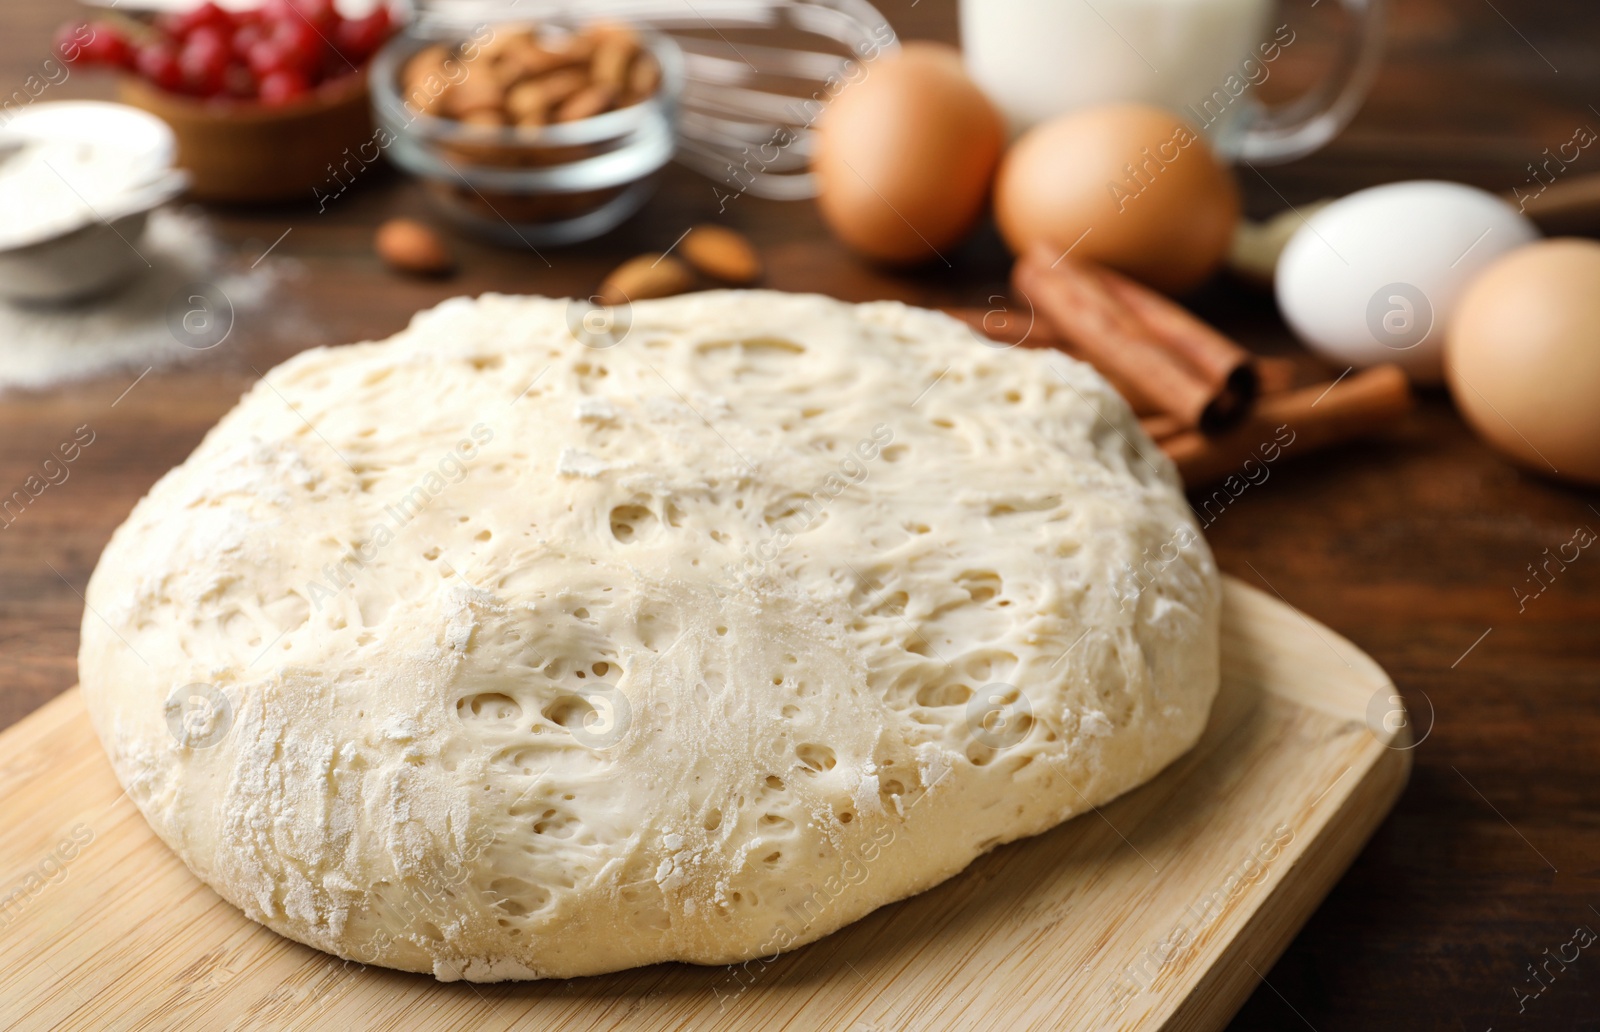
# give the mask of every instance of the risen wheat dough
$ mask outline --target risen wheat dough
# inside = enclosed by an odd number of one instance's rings
[[[565,301],[497,296],[447,301],[390,341],[306,352],[270,372],[118,529],[91,581],[79,663],[85,699],[119,776],[158,834],[224,898],[283,935],[351,959],[475,980],[572,976],[665,960],[730,963],[801,944],[949,877],[994,845],[1036,833],[1143,782],[1195,742],[1218,684],[1218,578],[1168,464],[1092,369],[1056,353],[988,348],[949,318],[887,302],[860,306],[768,292],[721,292],[636,304],[626,338],[607,350],[575,342]]]

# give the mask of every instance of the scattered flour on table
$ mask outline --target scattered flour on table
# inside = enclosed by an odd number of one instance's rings
[[[0,389],[37,389],[96,376],[119,368],[164,366],[208,354],[184,345],[168,327],[167,307],[172,298],[187,285],[199,281],[215,284],[232,303],[236,315],[262,307],[272,292],[275,277],[269,265],[236,270],[201,216],[193,212],[162,209],[152,213],[138,248],[153,267],[109,294],[85,301],[60,305],[23,305],[0,301]]]

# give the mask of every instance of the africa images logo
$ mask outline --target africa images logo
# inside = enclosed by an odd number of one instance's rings
[[[1366,311],[1366,320],[1369,331],[1375,340],[1392,350],[1403,351],[1416,347],[1430,334],[1434,323],[1434,310],[1428,298],[1417,286],[1403,282],[1392,282],[1381,287],[1370,297]]]
[[[212,684],[201,682],[194,682],[175,689],[165,701],[164,714],[169,731],[180,745],[193,749],[207,749],[221,741],[231,728],[233,721],[233,707],[226,693]]]

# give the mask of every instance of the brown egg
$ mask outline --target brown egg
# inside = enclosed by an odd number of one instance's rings
[[[820,212],[835,235],[852,249],[878,261],[909,264],[941,256],[965,237],[982,213],[1005,137],[1001,115],[965,74],[958,52],[946,45],[918,42],[905,45],[899,53],[865,64],[862,79],[846,85],[820,116],[811,167],[818,181]]]
[[[1506,254],[1472,281],[1451,317],[1445,348],[1446,378],[1455,401],[1468,423],[1494,448],[1528,469],[1582,483],[1600,484],[1600,242],[1575,239],[1555,239],[1531,244]]]
[[[1238,192],[1230,171],[1218,163],[1200,134],[1172,113],[1145,104],[1114,104],[1079,110],[1034,127],[1012,146],[1003,159],[995,186],[995,213],[1001,231],[1012,252],[1022,254],[1038,240],[1078,258],[1104,263],[1168,293],[1180,293],[1199,284],[1217,269],[1229,249],[1239,213]]]

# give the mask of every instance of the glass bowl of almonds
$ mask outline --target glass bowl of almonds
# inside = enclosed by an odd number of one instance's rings
[[[421,178],[442,209],[464,227],[512,246],[571,243],[604,234],[638,210],[653,189],[655,174],[673,157],[676,110],[683,83],[683,57],[675,42],[658,33],[612,21],[587,24],[505,24],[481,26],[468,35],[450,38],[416,29],[396,37],[376,56],[370,77],[380,147],[386,147],[397,165]]]

